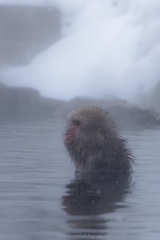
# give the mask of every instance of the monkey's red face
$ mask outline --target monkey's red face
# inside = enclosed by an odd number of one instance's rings
[[[67,144],[71,144],[73,141],[75,137],[75,135],[80,126],[80,121],[76,120],[75,119],[72,123],[72,124],[66,132],[64,136],[64,143]]]

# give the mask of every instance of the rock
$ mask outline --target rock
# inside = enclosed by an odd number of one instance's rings
[[[75,108],[86,105],[93,105],[101,107],[107,110],[116,123],[119,129],[132,129],[152,128],[160,125],[160,121],[159,114],[152,110],[142,109],[137,106],[134,106],[124,101],[116,101],[98,100],[83,98],[76,98],[71,100],[67,102],[62,100],[50,99],[51,98],[42,97],[38,91],[31,88],[15,87],[9,87],[4,85],[0,83],[0,122],[22,122],[52,119],[58,118],[59,119],[66,119],[68,113]]]
[[[0,121],[29,121],[47,119],[56,117],[56,111],[55,111],[59,106],[61,103],[61,101],[54,100],[41,97],[38,91],[30,88],[12,87],[6,87],[5,85],[1,84],[0,85]]]

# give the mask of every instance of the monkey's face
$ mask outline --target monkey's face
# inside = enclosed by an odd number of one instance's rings
[[[70,124],[68,125],[70,125],[64,135],[64,143],[67,145],[73,143],[74,140],[77,133],[78,130],[79,132],[80,125],[80,121],[78,120],[72,120]]]

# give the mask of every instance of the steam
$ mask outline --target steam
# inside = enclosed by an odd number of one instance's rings
[[[62,11],[64,18],[64,24],[62,32],[62,38],[55,44],[44,52],[38,55],[29,66],[9,69],[1,73],[1,79],[6,83],[10,85],[34,87],[40,91],[42,95],[60,99],[70,99],[77,96],[81,96],[95,98],[115,98],[126,100],[135,104],[142,95],[150,92],[160,80],[160,1],[156,0],[152,1],[148,0],[124,0],[118,1],[110,0],[87,0],[79,1],[53,0],[51,1],[31,1],[33,4],[46,2],[54,5]]]

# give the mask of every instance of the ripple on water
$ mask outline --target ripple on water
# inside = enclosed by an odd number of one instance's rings
[[[85,239],[139,239],[159,239],[160,235],[160,229],[159,225],[160,219],[160,169],[160,163],[159,159],[160,153],[159,143],[160,139],[160,130],[147,130],[139,132],[125,132],[124,136],[130,140],[129,144],[134,153],[136,162],[131,181],[125,182],[118,181],[114,183],[101,184],[97,181],[93,182],[87,181],[78,181],[74,179],[74,168],[68,156],[62,143],[62,134],[64,127],[64,123],[60,121],[47,121],[34,124],[6,124],[0,126],[0,194],[0,239],[28,239],[75,239],[82,238]]]

